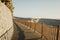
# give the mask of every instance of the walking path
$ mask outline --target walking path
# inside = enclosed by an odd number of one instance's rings
[[[13,40],[41,40],[40,36],[36,33],[29,29],[25,27],[19,23],[18,24],[15,20],[14,25],[14,33],[12,39]]]

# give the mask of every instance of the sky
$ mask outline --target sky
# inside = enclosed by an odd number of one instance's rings
[[[60,0],[11,0],[13,1],[14,11],[14,16],[22,17],[26,17],[39,18],[49,18],[56,19],[60,19]]]

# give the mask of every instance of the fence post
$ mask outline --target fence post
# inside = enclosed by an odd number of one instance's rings
[[[31,27],[31,19],[30,21],[30,29]]]
[[[56,40],[58,40],[59,32],[59,25],[57,28],[57,33]]]
[[[41,39],[43,36],[43,22],[42,24],[42,28],[41,35]]]

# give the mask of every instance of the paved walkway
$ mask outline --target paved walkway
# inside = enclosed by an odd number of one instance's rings
[[[12,39],[13,40],[41,40],[40,36],[36,33],[35,33],[31,30],[25,27],[19,23],[15,22],[14,23],[14,33]]]

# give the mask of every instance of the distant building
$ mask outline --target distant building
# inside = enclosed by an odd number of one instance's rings
[[[30,21],[32,22],[36,22],[36,24],[39,20],[39,18],[34,18]]]

